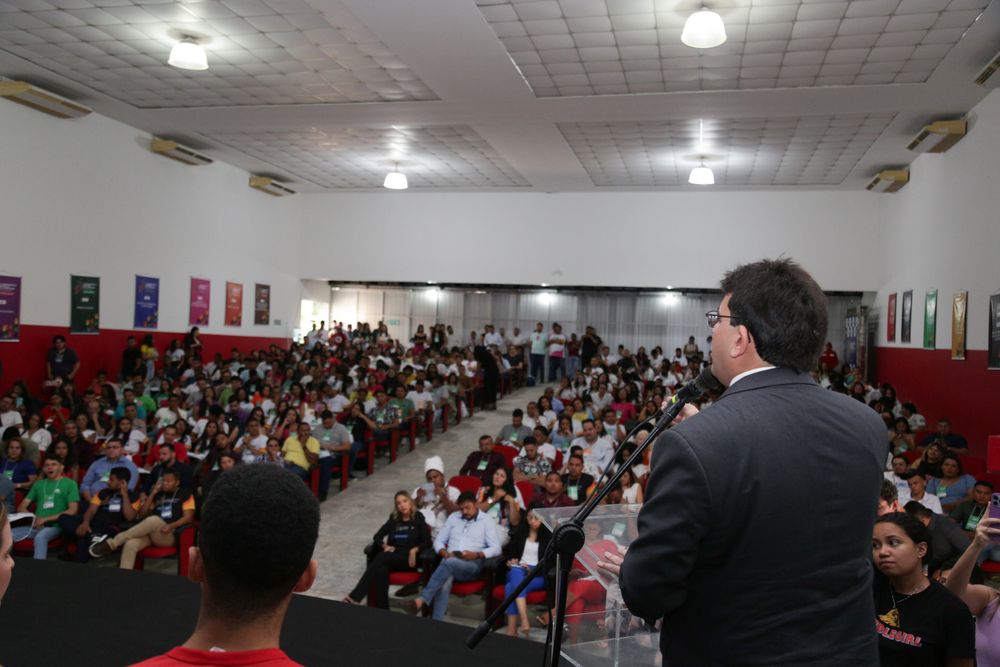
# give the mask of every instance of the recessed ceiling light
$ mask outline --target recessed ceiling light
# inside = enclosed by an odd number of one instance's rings
[[[686,21],[681,36],[682,43],[693,48],[705,49],[719,46],[725,42],[727,38],[724,23],[720,15],[705,8],[690,15]]]
[[[548,287],[548,283],[544,283],[544,282],[539,285],[542,287]]]
[[[192,39],[186,38],[176,43],[172,48],[168,58],[168,65],[182,69],[199,71],[208,69],[207,57],[204,48]]]

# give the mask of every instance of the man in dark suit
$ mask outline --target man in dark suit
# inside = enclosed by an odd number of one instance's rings
[[[873,666],[878,664],[872,595],[871,537],[887,449],[884,425],[876,413],[855,400],[820,388],[807,373],[814,368],[827,330],[827,302],[817,283],[791,260],[766,260],[734,269],[722,281],[723,298],[718,310],[707,314],[712,332],[713,374],[729,389],[704,413],[686,407],[683,421],[659,438],[652,461],[645,502],[638,518],[638,536],[622,560],[612,554],[608,570],[619,564],[623,599],[633,614],[649,620],[664,618],[660,646],[666,663],[683,667],[709,665]]]

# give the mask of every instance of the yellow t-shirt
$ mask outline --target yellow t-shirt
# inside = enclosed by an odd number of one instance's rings
[[[311,467],[305,455],[302,444],[298,439],[297,434],[286,439],[282,448],[282,452],[286,461],[307,470]],[[305,444],[305,449],[314,454],[318,455],[320,451],[320,446],[319,441],[315,438],[310,436]]]

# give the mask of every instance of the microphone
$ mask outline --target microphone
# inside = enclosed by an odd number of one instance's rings
[[[685,404],[707,392],[721,390],[725,388],[712,373],[709,367],[705,367],[695,379],[685,385],[668,401],[669,406],[661,412],[661,416],[655,427],[662,429],[667,427],[679,413]]]

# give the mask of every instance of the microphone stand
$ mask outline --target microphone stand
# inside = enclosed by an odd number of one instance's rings
[[[473,632],[466,640],[466,645],[473,650],[492,629],[495,622],[504,611],[520,594],[554,559],[556,568],[555,605],[556,617],[549,620],[542,667],[555,667],[559,665],[566,612],[566,604],[570,572],[577,553],[582,549],[585,543],[583,524],[624,473],[628,469],[639,460],[650,445],[671,423],[688,401],[699,394],[680,392],[674,396],[674,402],[667,408],[646,439],[603,485],[579,508],[571,519],[555,527],[551,539],[544,555],[521,582]],[[645,422],[636,426],[622,442],[627,442],[644,426]]]

